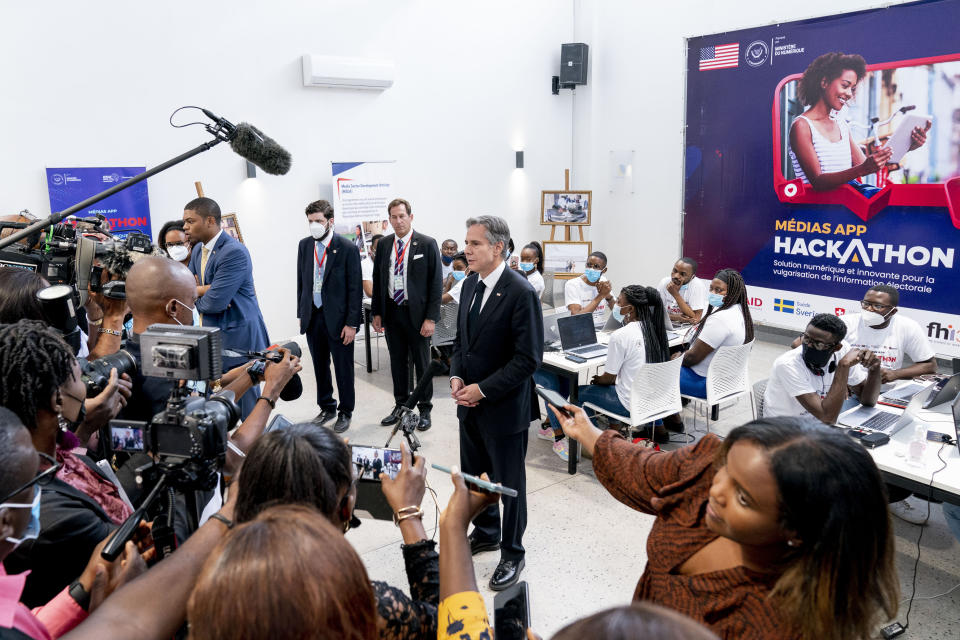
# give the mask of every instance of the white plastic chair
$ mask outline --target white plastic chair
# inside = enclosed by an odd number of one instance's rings
[[[544,289],[540,299],[543,306],[550,308],[556,307],[555,276],[554,272],[550,271],[546,271],[543,273],[544,285]]]
[[[709,433],[711,408],[723,401],[728,401],[744,396],[750,397],[750,403],[751,413],[756,417],[751,388],[749,381],[748,370],[749,356],[755,340],[742,345],[722,347],[718,348],[710,362],[706,378],[706,398],[682,394],[682,397],[696,403],[706,404],[707,433]]]
[[[763,418],[765,388],[767,387],[768,379],[764,379],[755,383],[752,388],[754,407],[754,413],[755,419]]]
[[[680,412],[682,408],[680,396],[679,381],[682,359],[678,358],[660,363],[647,363],[640,367],[633,380],[630,396],[629,416],[622,416],[588,402],[582,406],[611,417],[632,427],[636,427]]]

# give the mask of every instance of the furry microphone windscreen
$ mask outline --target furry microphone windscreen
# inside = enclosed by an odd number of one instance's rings
[[[290,153],[273,140],[250,124],[241,122],[236,128],[236,134],[230,142],[231,148],[239,155],[245,158],[269,174],[274,175],[284,175],[290,170],[292,160]]]

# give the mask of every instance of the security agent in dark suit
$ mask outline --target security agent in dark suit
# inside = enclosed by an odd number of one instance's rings
[[[394,199],[388,206],[389,219],[395,233],[384,237],[378,245],[374,265],[373,294],[371,304],[373,328],[378,332],[386,329],[386,338],[391,364],[395,409],[380,422],[385,426],[393,425],[399,420],[401,406],[406,402],[411,391],[407,357],[412,357],[418,379],[422,377],[428,366],[430,355],[430,340],[440,315],[442,287],[440,254],[435,240],[413,230],[410,203],[401,199]],[[418,428],[424,432],[431,427],[430,413],[433,389],[431,380],[425,388],[425,394],[418,404],[420,414]]]
[[[362,319],[362,279],[359,253],[356,247],[344,238],[334,233],[334,209],[325,199],[309,203],[305,210],[311,234],[299,242],[297,268],[297,286],[298,314],[301,334],[305,333],[312,358],[317,386],[317,403],[321,411],[312,422],[322,425],[337,417],[334,430],[339,433],[348,430],[355,404],[354,367],[354,337]],[[339,408],[333,396],[333,385],[330,372],[331,356],[340,397]]]
[[[525,460],[529,427],[532,377],[542,362],[543,326],[538,295],[525,278],[507,267],[505,260],[510,234],[506,221],[494,215],[468,219],[465,252],[471,273],[464,282],[458,316],[458,329],[451,361],[450,391],[457,404],[460,427],[460,460],[463,471],[476,475],[487,472],[492,480],[517,490],[517,498],[503,496],[504,515],[501,528],[499,506],[493,505],[476,516],[470,540],[473,553],[501,548],[501,559],[488,584],[493,591],[506,589],[517,581],[524,565],[522,537],[526,524]]]

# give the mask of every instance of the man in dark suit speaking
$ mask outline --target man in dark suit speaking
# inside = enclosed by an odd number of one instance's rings
[[[378,245],[374,261],[373,292],[371,303],[373,328],[378,332],[385,329],[390,360],[395,406],[392,412],[381,421],[381,425],[388,426],[395,424],[401,416],[400,408],[407,400],[411,391],[408,364],[408,358],[412,358],[418,380],[427,369],[430,357],[430,340],[440,315],[442,289],[440,256],[436,240],[412,229],[413,219],[410,203],[398,198],[388,204],[389,221],[395,233],[382,238]],[[424,431],[430,428],[433,390],[432,382],[428,382],[424,395],[419,401],[419,429]]]
[[[529,429],[532,376],[541,364],[543,347],[543,325],[538,296],[527,280],[504,264],[511,231],[505,220],[494,215],[467,219],[465,255],[472,274],[463,282],[458,318],[458,328],[450,368],[450,383],[452,395],[457,404],[460,427],[460,458],[463,471],[476,475],[487,472],[492,480],[517,490],[517,498],[503,496],[504,515],[501,528],[499,506],[491,506],[475,518],[470,540],[473,553],[501,548],[501,559],[490,580],[489,588],[499,591],[507,588],[517,581],[524,564],[522,537],[526,524],[525,461]]]
[[[325,199],[309,203],[305,210],[311,235],[301,240],[298,248],[297,285],[298,315],[301,333],[305,333],[313,362],[317,386],[317,402],[321,413],[312,421],[320,426],[337,417],[334,429],[337,433],[347,431],[355,405],[354,368],[354,337],[362,319],[362,292],[360,259],[357,247],[334,231],[334,209]],[[339,408],[333,394],[333,384],[330,372],[331,355],[333,362],[339,396]]]
[[[263,350],[270,344],[255,292],[250,255],[245,246],[221,230],[221,209],[211,198],[201,197],[188,202],[183,213],[184,229],[190,241],[195,242],[189,266],[197,281],[198,298],[195,308],[199,313],[202,326],[220,327],[223,348],[242,352]],[[246,418],[259,397],[259,386],[255,385],[238,400],[242,418]],[[223,357],[224,372],[246,362],[245,358]]]

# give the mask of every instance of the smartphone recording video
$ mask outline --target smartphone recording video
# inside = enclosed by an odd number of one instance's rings
[[[113,451],[138,452],[144,452],[144,447],[143,430],[139,428],[126,426],[117,426],[111,425],[111,445]]]
[[[402,460],[400,449],[387,449],[379,447],[356,445],[351,445],[351,459],[356,469],[358,478],[362,480],[375,480],[379,481],[381,473],[385,473],[391,478],[395,478],[400,469]]]

